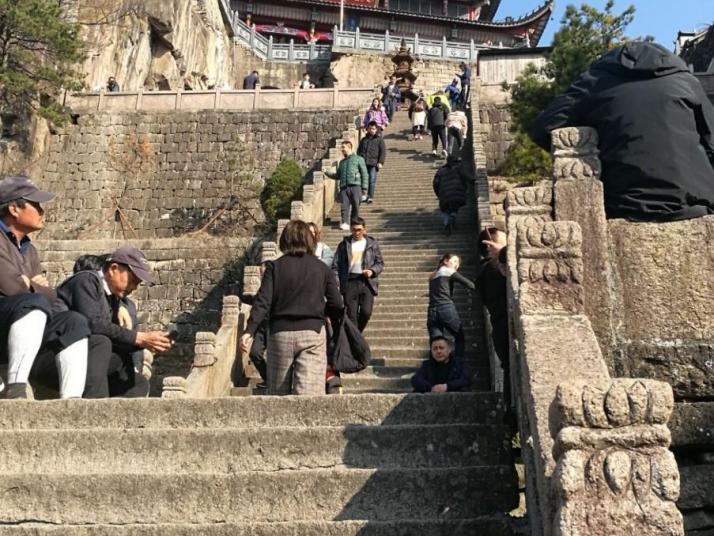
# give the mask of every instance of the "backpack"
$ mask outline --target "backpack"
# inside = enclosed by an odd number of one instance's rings
[[[371,351],[368,343],[355,324],[349,319],[345,313],[334,331],[331,364],[334,371],[341,373],[356,373],[366,368],[369,364],[371,360]]]

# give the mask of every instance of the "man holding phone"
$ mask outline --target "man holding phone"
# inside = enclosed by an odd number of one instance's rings
[[[100,271],[89,270],[79,272],[61,284],[57,291],[59,297],[69,310],[78,312],[87,318],[93,335],[99,336],[103,343],[90,357],[93,362],[89,369],[99,376],[91,384],[97,387],[84,393],[84,398],[125,397],[148,397],[149,385],[141,370],[137,370],[133,357],[139,349],[146,349],[154,353],[161,353],[171,348],[173,343],[169,333],[161,331],[138,331],[129,311],[125,310],[127,298],[141,283],[155,284],[144,255],[140,250],[131,246],[122,246],[109,255]]]

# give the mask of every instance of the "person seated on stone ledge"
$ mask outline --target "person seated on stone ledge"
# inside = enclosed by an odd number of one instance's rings
[[[119,307],[121,300],[125,300],[141,283],[155,284],[143,253],[133,246],[122,246],[110,254],[100,271],[83,270],[64,281],[58,289],[58,296],[69,310],[78,312],[88,319],[93,334],[100,337],[102,345],[90,355],[96,377],[92,379],[93,389],[85,389],[84,398],[125,397],[146,397],[150,387],[141,372],[136,370],[132,354],[140,349],[147,349],[154,353],[162,353],[171,348],[172,342],[166,333],[159,331],[142,332],[138,330],[130,315],[122,317]]]
[[[598,131],[605,209],[608,218],[624,218],[632,221],[657,222],[691,219],[714,213],[714,109],[700,83],[690,72],[684,61],[658,44],[646,42],[630,42],[607,53],[593,64],[564,94],[556,98],[536,119],[529,134],[538,145],[549,151],[551,131],[568,126],[590,126]]]
[[[416,393],[424,393],[431,392],[435,393],[467,391],[471,384],[468,368],[465,362],[455,356],[453,350],[453,342],[448,338],[442,335],[436,335],[430,339],[431,353],[429,359],[425,360],[410,381]]]
[[[27,383],[30,378],[52,389],[59,388],[60,398],[80,398],[85,387],[90,331],[86,319],[77,313],[67,312],[53,314],[52,307],[57,295],[51,288],[41,268],[37,251],[29,238],[30,234],[43,228],[44,208],[40,205],[54,199],[54,194],[39,190],[26,176],[11,176],[0,180],[0,360],[8,363],[7,384],[0,395],[8,399],[27,399],[29,395]]]

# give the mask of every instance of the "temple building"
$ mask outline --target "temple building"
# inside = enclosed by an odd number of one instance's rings
[[[553,0],[549,0],[529,14],[517,19],[509,17],[501,21],[495,19],[501,0],[343,0],[343,9],[340,0],[231,0],[231,6],[248,25],[255,25],[257,31],[266,36],[272,35],[276,42],[293,40],[306,42],[313,41],[328,44],[333,40],[333,29],[342,23],[342,29],[383,35],[387,30],[391,35],[410,36],[417,34],[421,39],[454,41],[508,48],[537,46],[552,13]]]

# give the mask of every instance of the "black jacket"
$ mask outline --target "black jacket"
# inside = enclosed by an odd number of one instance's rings
[[[386,150],[383,138],[378,132],[375,136],[366,136],[360,141],[357,152],[358,155],[363,157],[367,166],[375,166],[378,164],[385,164]]]
[[[475,284],[457,271],[441,269],[429,280],[429,307],[436,307],[440,305],[444,305],[453,303],[453,297],[454,283],[457,282],[462,285],[471,290],[475,290]]]
[[[114,312],[112,305],[112,297],[107,295],[103,286],[102,280],[95,271],[80,271],[67,279],[57,288],[57,295],[62,304],[72,311],[78,312],[88,319],[90,329],[92,334],[105,335],[115,344],[127,349],[134,350],[137,330],[136,323],[131,331],[113,322]]]
[[[427,112],[427,125],[429,129],[431,129],[445,126],[448,115],[447,109],[439,102],[434,104]]]
[[[589,126],[597,129],[603,170],[605,208],[608,218],[625,218],[635,221],[668,221],[686,219],[714,212],[714,169],[707,156],[714,151],[714,110],[697,79],[690,74],[684,61],[654,43],[633,42],[613,50],[594,63],[564,94],[556,98],[537,118],[530,133],[535,142],[548,150],[551,130],[568,126]]]
[[[496,260],[490,259],[485,259],[481,265],[476,280],[481,298],[491,317],[492,321],[505,321],[508,315],[507,308],[507,281],[505,277],[498,268]]]
[[[300,256],[285,255],[274,261],[267,264],[260,288],[255,298],[246,330],[252,337],[269,314],[269,331],[273,333],[285,331],[295,331],[310,330],[318,332],[324,327],[326,314],[332,319],[338,319],[343,310],[343,302],[338,290],[334,277],[329,268],[319,259],[313,255],[308,254]]]
[[[450,162],[440,168],[435,175],[433,181],[433,189],[439,200],[439,206],[441,211],[455,210],[466,204],[466,199],[468,184],[473,182],[474,178],[468,174],[460,162]]]
[[[362,267],[363,271],[368,269],[372,271],[373,275],[367,282],[373,294],[378,295],[379,284],[378,278],[384,267],[384,263],[379,243],[372,236],[365,236],[367,242],[363,258]],[[333,264],[333,270],[336,274],[338,279],[341,291],[345,293],[349,277],[352,255],[351,250],[352,236],[347,236],[338,245]]]
[[[440,363],[436,361],[431,357],[423,362],[420,368],[411,379],[412,386],[416,392],[425,393],[430,392],[433,385],[446,384],[448,392],[468,390],[471,383],[468,368],[464,362],[452,355],[447,363]]]

